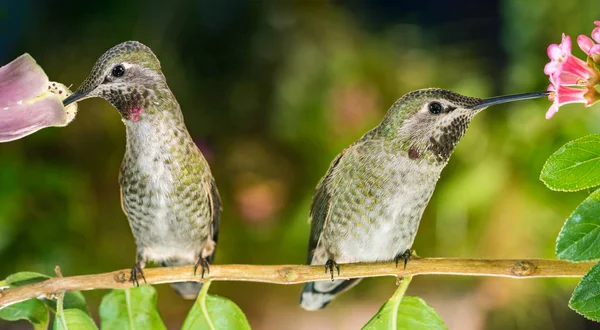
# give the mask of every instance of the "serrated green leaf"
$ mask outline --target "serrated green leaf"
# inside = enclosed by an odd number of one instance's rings
[[[56,314],[53,325],[53,330],[98,330],[97,326],[87,313],[84,312],[79,309],[66,309]]]
[[[448,329],[436,311],[422,299],[418,297],[403,296],[411,280],[412,279],[406,276],[394,295],[380,309],[369,321],[362,329],[365,330],[418,330],[422,329],[425,330]]]
[[[573,294],[569,302],[569,307],[584,316],[595,321],[600,321],[600,263],[593,266],[587,274],[583,277],[581,281],[575,289]]]
[[[8,306],[0,310],[0,318],[8,321],[25,320],[29,321],[33,326],[34,329],[46,329],[49,322],[49,312],[47,306],[41,301],[36,299],[32,299]]]
[[[239,307],[235,303],[228,299],[218,296],[208,295],[208,289],[211,281],[207,281],[204,285],[190,311],[187,316],[181,329],[183,330],[202,329],[219,330],[223,329],[240,330],[251,329],[246,317]]]
[[[577,191],[593,187],[600,185],[600,134],[593,134],[569,142],[562,147],[552,155],[548,159],[543,167],[540,178],[550,189],[561,191]]]
[[[600,259],[600,191],[595,191],[575,209],[566,221],[557,239],[556,254],[558,258],[571,261],[586,261]]]
[[[161,318],[156,305],[157,301],[157,294],[155,288],[149,285],[120,290],[114,290],[103,297],[100,307],[101,329],[120,329],[118,330],[154,329],[158,330],[167,329]]]

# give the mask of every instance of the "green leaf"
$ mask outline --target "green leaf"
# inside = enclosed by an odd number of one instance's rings
[[[448,329],[441,318],[432,307],[419,297],[403,296],[411,280],[411,277],[405,277],[394,295],[380,309],[369,321],[362,329],[365,330],[371,330],[388,329],[397,330],[401,329],[406,330],[413,330]]]
[[[101,329],[120,329],[124,330],[147,329],[166,329],[156,306],[157,300],[157,294],[155,288],[149,285],[120,290],[115,290],[104,296],[100,305]]]
[[[4,281],[0,281],[0,287],[17,287],[40,282],[52,278],[46,275],[34,272],[19,272],[8,276]],[[88,313],[87,304],[84,296],[79,290],[65,293],[64,304],[65,309],[76,308],[81,310],[86,313]],[[41,299],[51,308],[52,312],[57,310],[56,301],[48,299]]]
[[[566,221],[557,239],[556,254],[558,258],[573,261],[586,261],[600,259],[600,191],[595,191],[575,209]]]
[[[7,287],[5,286],[13,287],[17,287],[26,285],[40,282],[49,279],[50,277],[46,275],[34,272],[20,272],[13,274],[9,275],[6,279],[0,282],[0,287]]]
[[[25,320],[29,321],[33,326],[34,329],[46,329],[49,322],[49,314],[47,306],[41,301],[36,299],[32,299],[8,306],[0,310],[0,318],[8,321]]]
[[[562,147],[548,158],[541,172],[540,179],[551,189],[561,191],[576,191],[594,187],[600,185],[600,134],[593,134],[569,142]]]
[[[228,299],[212,295],[208,295],[208,289],[210,285],[210,281],[206,281],[195,302],[187,316],[181,329],[183,330],[200,329],[205,329],[216,330],[225,329],[238,330],[251,329],[246,317],[239,307],[235,303]]]
[[[79,309],[65,309],[64,311],[57,313],[55,319],[54,318],[53,330],[98,330],[97,326],[87,313]]]
[[[42,300],[32,299],[8,306],[0,310],[0,318],[8,321],[25,320],[29,321],[35,329],[46,329],[49,322],[49,312],[47,307]],[[42,274],[31,272],[20,272],[8,276],[5,280],[0,281],[0,287],[15,287],[40,282],[50,278],[47,276]]]
[[[600,321],[600,263],[593,266],[590,271],[586,274],[576,288],[569,302],[569,307],[584,316],[595,321]]]
[[[74,291],[65,293],[64,300],[64,309],[78,309],[87,314],[89,314],[85,297],[80,291]],[[57,305],[56,300],[51,300],[45,299],[46,304],[54,311],[58,310],[57,309]]]

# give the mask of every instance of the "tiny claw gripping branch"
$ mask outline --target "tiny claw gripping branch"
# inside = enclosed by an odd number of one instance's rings
[[[325,265],[325,273],[327,273],[329,271],[331,275],[331,280],[334,281],[334,267],[336,268],[338,276],[340,275],[340,267],[334,260],[328,259]]]
[[[139,287],[139,275],[143,279],[144,283],[148,284],[147,283],[142,267],[140,263],[137,263],[132,267],[131,272],[131,276],[130,280],[133,284],[134,286]]]
[[[394,259],[396,266],[396,268],[398,268],[399,262],[402,259],[404,262],[404,269],[406,269],[407,262],[412,258],[412,253],[410,249],[408,249],[403,252],[404,253],[399,253]]]
[[[194,267],[194,271],[193,274],[196,275],[197,273],[197,269],[201,266],[202,269],[201,274],[202,279],[204,279],[205,273],[208,274],[210,274],[210,264],[206,258],[200,257],[196,263]]]

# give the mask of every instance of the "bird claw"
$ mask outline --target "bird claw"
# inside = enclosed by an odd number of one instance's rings
[[[194,275],[196,275],[198,267],[202,267],[201,277],[204,278],[205,273],[208,274],[210,273],[210,265],[207,259],[202,257],[200,257],[196,263],[194,267]]]
[[[409,248],[402,253],[399,253],[394,259],[394,260],[396,264],[396,268],[398,268],[399,262],[401,258],[404,262],[404,269],[406,269],[407,262],[412,258],[412,252]]]
[[[147,284],[141,264],[138,262],[132,267],[130,280],[133,284],[134,286],[139,287],[139,282],[138,277],[141,276],[145,284],[146,283]]]
[[[325,268],[325,273],[327,273],[329,271],[331,275],[331,280],[334,281],[334,266],[336,269],[339,277],[340,273],[340,269],[338,264],[333,260],[330,259],[326,261]]]

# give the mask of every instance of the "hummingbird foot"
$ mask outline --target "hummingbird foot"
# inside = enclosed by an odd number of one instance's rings
[[[208,274],[210,273],[210,265],[207,259],[207,258],[200,257],[196,263],[194,267],[194,275],[196,275],[197,271],[197,269],[201,266],[202,268],[201,277],[204,278],[205,273]]]
[[[406,269],[407,262],[412,258],[412,252],[409,248],[402,253],[399,253],[394,259],[394,260],[396,264],[396,268],[398,267],[399,263],[400,260],[402,259],[404,263],[404,269]]]
[[[138,278],[140,275],[144,282],[145,283],[147,283],[143,272],[143,268],[139,262],[135,264],[131,270],[131,277],[130,279],[133,284],[137,287],[139,287],[139,282]]]
[[[334,260],[330,259],[329,258],[325,264],[325,273],[330,272],[332,283],[334,280],[334,267],[337,271],[338,277],[340,274],[340,270],[339,266]]]

